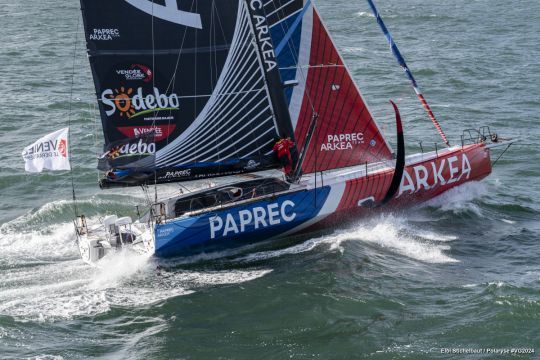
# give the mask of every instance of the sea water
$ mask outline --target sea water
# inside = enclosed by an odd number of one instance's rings
[[[253,359],[448,358],[450,349],[533,348],[540,352],[540,191],[537,182],[540,171],[540,157],[536,143],[539,135],[540,2],[536,1],[463,0],[449,1],[391,0],[379,1],[380,10],[448,137],[457,143],[463,129],[488,125],[502,137],[522,138],[498,161],[490,178],[456,188],[429,202],[402,212],[376,214],[336,229],[325,235],[317,235],[276,248],[255,249],[164,261],[121,253],[94,269],[80,261],[72,223],[71,180],[68,173],[24,174],[21,149],[45,134],[66,126],[68,122],[73,60],[75,65],[72,108],[74,175],[79,208],[93,225],[109,213],[136,215],[135,206],[145,202],[141,190],[99,191],[94,158],[101,150],[100,120],[96,119],[94,88],[84,48],[79,2],[0,0],[0,147],[0,359],[66,359],[89,358],[126,359]],[[364,1],[318,0],[317,5],[373,113],[394,146],[393,111],[387,100],[394,99],[402,110],[408,152],[433,149],[438,136],[393,57]]]

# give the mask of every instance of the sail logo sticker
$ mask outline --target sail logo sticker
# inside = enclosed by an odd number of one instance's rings
[[[166,179],[172,179],[181,178],[190,177],[192,173],[191,169],[184,169],[186,170],[171,171],[165,172],[167,173],[163,176],[161,176],[157,179],[161,180]]]
[[[89,34],[89,40],[94,41],[111,41],[115,39],[120,37],[120,33],[119,29],[113,28],[94,28],[92,33]]]
[[[277,67],[277,63],[273,44],[272,43],[269,31],[269,27],[265,16],[256,14],[251,14],[252,18],[257,35],[257,38],[262,56],[265,64],[267,73],[271,71]],[[256,11],[262,11],[263,7],[263,4],[261,0],[250,0],[250,6],[251,10]]]
[[[210,232],[211,239],[215,239],[218,236],[225,237],[231,234],[237,234],[245,232],[248,227],[254,228],[255,230],[272,226],[276,226],[284,223],[292,222],[296,217],[296,213],[292,210],[295,206],[294,202],[290,200],[286,200],[280,205],[277,203],[268,204],[266,207],[258,206],[251,209],[245,209],[241,210],[236,213],[228,213],[224,218],[218,215],[209,218]]]
[[[156,150],[156,146],[154,142],[147,142],[140,138],[138,142],[130,142],[120,145],[112,147],[111,149],[102,155],[102,158],[113,160],[119,158],[127,156],[142,155],[151,155],[155,154]]]
[[[142,81],[146,83],[151,82],[153,78],[153,74],[152,70],[148,67],[144,65],[138,64],[133,64],[127,69],[120,69],[116,70],[116,74],[122,76],[125,80],[132,81]]]
[[[320,151],[333,151],[352,150],[354,146],[364,143],[364,134],[360,132],[359,133],[355,133],[329,134],[327,137],[327,142],[321,144],[321,148]]]
[[[260,166],[261,165],[260,162],[256,162],[255,160],[249,160],[245,167],[243,168],[246,170],[252,170]]]
[[[67,140],[65,139],[61,139],[58,144],[58,151],[63,158],[66,158],[67,156]]]
[[[434,160],[428,164],[414,166],[411,175],[410,171],[405,168],[397,197],[400,197],[403,193],[413,194],[422,190],[422,189],[429,190],[436,187],[460,181],[464,177],[469,180],[471,173],[471,167],[470,162],[466,154],[462,154],[461,165],[458,156],[454,156],[447,158],[443,158],[439,165]],[[432,176],[430,176],[430,170],[432,170]]]
[[[132,88],[121,87],[118,89],[107,89],[102,92],[101,99],[102,103],[109,109],[104,110],[109,117],[113,115],[118,111],[121,117],[125,116],[130,119],[147,114],[151,114],[157,111],[170,111],[179,110],[179,97],[173,93],[169,95],[161,94],[159,90],[154,87],[154,92],[151,94],[143,94],[143,90],[140,86],[136,91]],[[154,116],[151,120],[157,120]],[[167,117],[162,120],[168,120]]]
[[[138,9],[154,17],[180,25],[200,29],[202,29],[202,23],[200,14],[178,10],[177,0],[165,0],[165,5],[160,5],[152,0],[124,0],[129,4]]]
[[[155,141],[161,141],[167,138],[173,132],[176,127],[173,123],[168,125],[162,125],[140,126],[120,126],[116,129],[129,138],[145,136],[146,135],[152,135],[155,137]]]

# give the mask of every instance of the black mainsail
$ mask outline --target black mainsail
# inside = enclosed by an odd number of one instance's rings
[[[256,5],[261,1],[231,0],[164,1],[136,0],[81,0],[88,52],[96,89],[105,140],[105,154],[115,152],[115,162],[108,165],[120,171],[114,177],[103,180],[102,186],[135,185],[146,183],[178,181],[256,171],[279,166],[271,150],[277,136],[295,138],[284,94],[265,15]],[[145,154],[136,153],[140,148],[144,148]],[[148,143],[149,133],[154,143]],[[106,167],[101,160],[101,169]]]

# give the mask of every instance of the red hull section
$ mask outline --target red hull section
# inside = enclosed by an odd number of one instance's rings
[[[442,151],[437,155],[424,157],[420,154],[408,160],[401,183],[399,191],[388,204],[380,209],[393,209],[417,204],[435,197],[448,190],[469,181],[479,181],[491,173],[490,151],[482,144],[464,146],[463,148]],[[344,217],[348,218],[365,214],[374,210],[368,204],[378,203],[383,199],[392,180],[393,170],[384,170],[379,172],[346,181],[345,188],[335,211],[316,225],[317,228],[329,226],[337,221],[343,221]]]

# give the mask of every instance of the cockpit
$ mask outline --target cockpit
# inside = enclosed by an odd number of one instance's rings
[[[174,201],[174,216],[179,217],[186,213],[197,211],[218,206],[225,206],[232,203],[267,196],[289,190],[290,184],[275,178],[264,178],[218,187],[210,190],[202,191],[196,193],[183,196]]]

